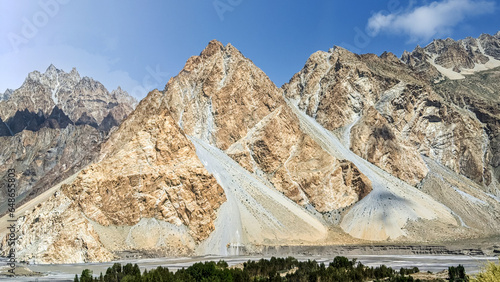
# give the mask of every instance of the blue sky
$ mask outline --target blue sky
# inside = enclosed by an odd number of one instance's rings
[[[154,88],[163,89],[169,78],[176,75],[190,56],[199,54],[211,39],[216,39],[225,44],[230,42],[259,67],[279,86],[288,81],[292,75],[300,70],[309,56],[317,50],[327,50],[336,44],[357,53],[374,53],[379,55],[384,51],[391,51],[399,57],[404,50],[413,50],[417,44],[425,46],[434,38],[450,38],[459,39],[469,36],[476,37],[483,33],[493,34],[500,30],[499,3],[492,0],[440,0],[436,1],[364,0],[355,1],[225,0],[104,1],[60,0],[18,1],[0,0],[0,93],[7,88],[19,88],[29,71],[38,70],[44,72],[51,63],[68,73],[75,66],[82,76],[90,76],[102,82],[110,91],[119,85],[137,98],[141,98]]]

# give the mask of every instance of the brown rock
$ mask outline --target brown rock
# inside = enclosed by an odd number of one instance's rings
[[[171,111],[174,118],[187,134],[209,142],[227,153],[243,167],[254,173],[263,172],[270,184],[301,205],[311,203],[320,213],[351,205],[361,199],[359,191],[370,191],[371,184],[355,169],[344,171],[339,160],[330,155],[301,130],[298,120],[288,107],[279,90],[262,71],[230,44],[223,46],[220,42],[212,41],[199,56],[190,58],[181,72],[167,84],[165,96],[167,106]],[[351,181],[351,178],[362,179],[362,181]]]
[[[371,106],[363,115],[363,118],[351,129],[351,142],[350,147],[353,152],[402,180],[412,185],[418,184],[427,175],[428,170],[417,149],[408,142],[402,138],[400,133],[395,131],[386,119]]]
[[[62,186],[60,195],[55,196],[18,221],[20,228],[28,234],[19,240],[20,244],[33,251],[19,257],[28,259],[34,252],[46,262],[56,261],[60,262],[105,261],[111,258],[109,238],[103,239],[95,230],[96,225],[101,229],[123,226],[139,226],[142,218],[153,218],[171,224],[172,226],[187,227],[189,235],[197,242],[206,238],[214,228],[217,208],[225,201],[224,192],[212,175],[207,172],[197,157],[194,146],[184,135],[165,108],[156,103],[164,94],[158,91],[153,91],[141,103],[133,114],[114,132],[103,146],[99,161],[83,170],[72,184]],[[40,217],[44,220],[64,227],[65,231],[44,233],[38,233],[37,239],[33,236],[35,229],[30,230],[28,226],[35,224]],[[157,244],[135,241],[136,249],[154,248],[167,242],[168,238],[159,238]],[[189,250],[179,248],[178,250],[164,249],[172,254],[186,254]],[[123,246],[124,242],[118,238],[114,245]],[[47,248],[40,247],[43,241]],[[158,113],[150,116],[151,111]],[[64,222],[71,222],[67,227]],[[102,245],[105,239],[107,246]],[[55,208],[61,205],[65,208]]]

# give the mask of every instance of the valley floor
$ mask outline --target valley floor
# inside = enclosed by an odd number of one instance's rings
[[[338,247],[336,254],[333,247],[324,254],[312,254],[314,247],[310,247],[309,253],[293,255],[300,261],[315,260],[319,263],[329,264],[336,255],[342,255],[350,259],[355,258],[365,265],[375,267],[383,264],[397,270],[401,268],[418,267],[423,274],[428,271],[439,273],[451,266],[463,265],[469,275],[479,272],[487,261],[497,262],[498,258],[494,256],[476,255],[465,255],[471,250],[455,250],[456,254],[451,255],[442,253],[452,250],[445,247],[431,246],[381,246],[360,246]],[[144,258],[126,259],[118,261],[123,265],[127,263],[137,263],[142,271],[160,266],[167,267],[171,270],[186,268],[198,262],[225,260],[229,266],[237,267],[248,260],[258,260],[262,258],[268,259],[272,256],[285,257],[289,255],[284,253],[277,254],[234,256],[211,256],[168,258]],[[89,269],[95,274],[104,273],[108,267],[112,266],[114,262],[105,263],[79,264],[44,265],[18,265],[29,268],[31,271],[44,273],[44,276],[37,277],[37,281],[72,281],[75,274],[81,274],[82,270]],[[32,281],[34,277],[17,277],[15,281]],[[8,277],[1,275],[5,270],[1,266],[0,270],[0,280],[9,281]],[[5,266],[5,261],[2,257],[0,264]],[[319,250],[323,250],[321,246]]]

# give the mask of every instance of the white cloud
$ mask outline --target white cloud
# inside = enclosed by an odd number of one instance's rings
[[[410,41],[414,42],[421,41],[427,41],[435,37],[441,37],[451,33],[453,28],[468,17],[495,12],[495,2],[481,0],[477,1],[471,0],[444,0],[446,1],[434,2],[427,5],[413,8],[411,10],[398,13],[389,14],[385,14],[378,12],[368,19],[367,29],[374,36],[382,32],[407,35],[410,37]]]
[[[0,94],[7,88],[18,89],[22,84],[30,71],[38,70],[43,73],[52,62],[57,68],[69,72],[74,66],[82,77],[87,76],[91,77],[100,82],[110,91],[120,86],[139,100],[144,97],[153,85],[143,85],[131,77],[128,72],[121,70],[114,69],[113,65],[116,60],[112,60],[104,56],[90,53],[85,50],[66,45],[39,45],[35,48],[26,47],[21,49],[17,52],[14,51],[0,54],[0,60],[2,63],[0,70]]]

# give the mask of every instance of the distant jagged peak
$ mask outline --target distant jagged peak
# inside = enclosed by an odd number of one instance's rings
[[[51,76],[60,72],[62,72],[62,70],[58,69],[51,63],[49,67],[46,70],[44,74],[48,76]]]
[[[80,75],[75,67],[68,73],[61,69],[59,69],[52,64],[51,63],[44,73],[42,73],[36,70],[29,73],[27,78],[24,83],[30,83],[30,81],[41,83],[42,85],[47,86],[52,90],[56,89],[59,85],[63,84],[63,82],[69,86],[73,86],[77,84],[81,79]]]
[[[4,93],[0,93],[0,101],[9,99],[9,98],[12,94],[14,90],[12,89],[7,88]]]
[[[90,77],[81,77],[75,67],[68,73],[61,69],[58,69],[54,64],[50,64],[43,74],[36,70],[29,73],[22,86],[12,92],[0,95],[3,104],[0,108],[0,117],[5,120],[14,115],[18,110],[21,111],[27,109],[32,112],[37,112],[40,110],[48,117],[55,106],[62,110],[70,117],[72,121],[77,121],[85,111],[96,120],[100,123],[111,110],[116,120],[120,121],[132,111],[137,103],[137,101],[120,88],[113,96],[102,83]],[[7,95],[10,100],[3,100]]]
[[[116,99],[118,103],[125,103],[130,105],[134,108],[136,107],[138,103],[137,99],[130,95],[129,94],[128,92],[124,90],[119,86],[118,85],[117,89],[111,91],[111,93],[110,93],[113,99]]]
[[[401,60],[410,66],[424,72],[434,69],[433,73],[439,72],[444,77],[451,79],[462,79],[469,74],[494,68],[500,66],[500,31],[494,35],[486,34],[482,34],[477,38],[469,37],[458,40],[454,40],[450,38],[442,39],[435,39],[423,48],[416,47],[412,53],[407,52],[403,53]],[[442,81],[436,77],[432,76],[437,81]],[[414,63],[419,61],[423,63]]]

